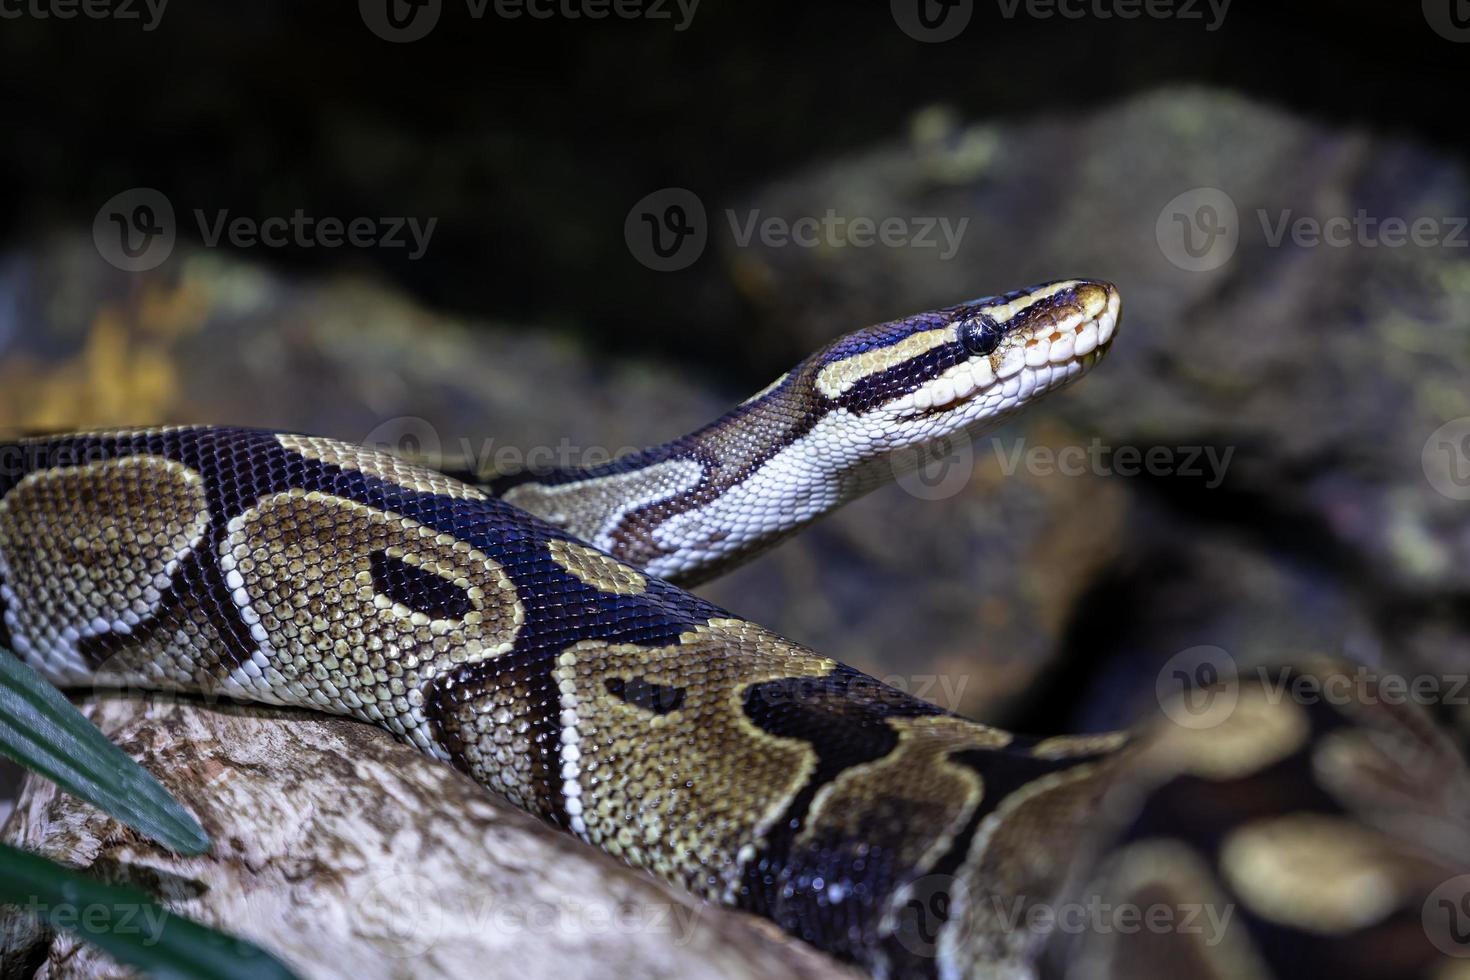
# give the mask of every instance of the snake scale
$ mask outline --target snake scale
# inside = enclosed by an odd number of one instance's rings
[[[1448,741],[1418,711],[1365,699],[1344,703],[1291,700],[1242,681],[1230,712],[1210,727],[1163,723],[1126,734],[1023,737],[958,717],[725,611],[682,589],[746,559],[892,476],[911,452],[993,424],[1084,373],[1109,350],[1120,312],[1118,291],[1104,283],[1069,279],[882,324],[841,337],[703,430],[598,468],[475,479],[330,439],[237,428],[186,427],[48,435],[0,444],[0,642],[60,686],[115,685],[209,693],[346,715],[382,726],[552,824],[710,900],[767,917],[791,934],[881,977],[1463,976],[1452,900],[1439,936],[1434,889],[1469,867],[1465,768]],[[1319,662],[1294,668],[1297,677],[1329,676],[1341,667]]]

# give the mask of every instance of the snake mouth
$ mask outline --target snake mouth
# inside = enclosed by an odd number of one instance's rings
[[[963,412],[971,421],[1012,411],[1029,401],[1081,377],[1110,350],[1120,320],[1121,302],[1117,291],[1107,286],[1096,313],[1090,316],[1080,310],[1064,318],[1021,328],[994,354],[963,361],[892,405],[896,414],[905,419],[922,419]],[[969,407],[978,402],[978,413]]]

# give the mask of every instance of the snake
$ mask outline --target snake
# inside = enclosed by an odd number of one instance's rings
[[[1122,310],[1118,288],[1102,281],[1058,280],[862,328],[836,339],[701,430],[595,467],[494,474],[443,471],[377,448],[297,433],[214,426],[168,426],[20,436],[0,443],[0,643],[58,686],[178,691],[315,710],[376,724],[553,826],[713,903],[748,912],[874,977],[1101,977],[1450,976],[1470,900],[1437,895],[1469,865],[1464,762],[1422,710],[1377,699],[1291,699],[1250,678],[1177,697],[1221,696],[1210,723],[1160,721],[1123,732],[1022,735],[960,717],[687,592],[903,472],[947,440],[974,436],[1083,376],[1111,350]],[[1288,668],[1295,680],[1343,677],[1345,666],[1319,660]],[[1118,920],[1130,908],[1151,927]]]

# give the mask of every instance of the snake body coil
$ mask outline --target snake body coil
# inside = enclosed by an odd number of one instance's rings
[[[1176,929],[1150,955],[1245,978],[1288,969],[1337,939],[1397,926],[1408,907],[1464,854],[1416,836],[1373,800],[1385,772],[1435,771],[1437,786],[1397,785],[1398,802],[1462,817],[1464,781],[1447,746],[1412,713],[1274,702],[1245,685],[1233,714],[1205,733],[1177,726],[1131,742],[1119,734],[1028,739],[959,718],[726,612],[664,580],[694,581],[744,559],[892,474],[897,455],[1004,417],[1043,391],[1079,376],[1105,349],[1117,321],[1117,293],[1102,284],[1067,281],[867,329],[833,344],[704,431],[595,471],[529,474],[479,485],[330,439],[230,428],[173,428],[48,436],[0,446],[0,641],[58,684],[178,689],[316,709],[380,724],[555,825],[713,901],[746,909],[879,976],[1129,976],[1136,947],[1120,932],[1064,929],[1053,913],[1068,894],[1201,902],[1246,910],[1207,939]],[[1376,912],[1365,915],[1361,881],[1297,893],[1279,862],[1321,855],[1323,840],[1342,841],[1379,872]],[[1397,947],[1387,961],[1405,975],[1434,967],[1438,953],[1423,941]],[[1122,795],[1127,817],[1104,820],[1104,799]]]

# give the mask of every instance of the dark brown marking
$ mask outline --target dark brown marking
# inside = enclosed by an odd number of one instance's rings
[[[449,579],[377,549],[370,554],[370,571],[375,589],[381,594],[411,609],[436,619],[451,620],[462,619],[475,610],[467,591]]]
[[[609,692],[626,703],[658,715],[666,715],[681,708],[687,695],[684,688],[650,682],[641,677],[635,677],[630,680],[614,677],[605,679],[604,684]]]

